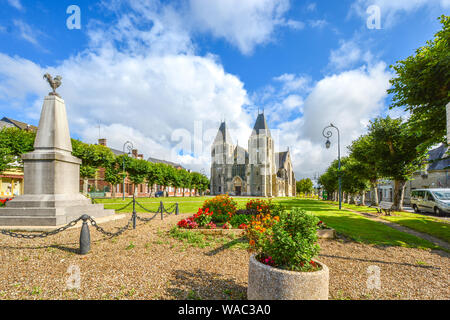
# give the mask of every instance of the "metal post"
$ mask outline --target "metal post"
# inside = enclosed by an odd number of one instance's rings
[[[163,220],[163,209],[164,211],[163,203],[164,202],[160,201],[160,208],[161,216],[161,220]]]
[[[177,202],[176,205],[175,214],[178,215],[179,213],[179,206]]]
[[[87,254],[90,250],[90,234],[89,227],[87,221],[89,218],[89,216],[85,214],[80,218],[84,221],[83,222],[80,235],[80,254],[83,255]]]
[[[329,139],[332,135],[331,131],[324,132],[329,128],[335,128],[338,134],[338,188],[339,206],[339,210],[341,210],[342,206],[342,191],[341,170],[340,149],[340,132],[338,128],[332,124],[331,124],[323,129],[323,136],[327,138],[326,147],[329,148],[331,143],[330,143]]]
[[[135,196],[133,193],[133,211],[132,215],[133,223],[133,229],[136,229],[136,216],[135,201]]]

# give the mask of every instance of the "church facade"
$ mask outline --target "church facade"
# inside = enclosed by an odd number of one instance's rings
[[[211,194],[215,195],[228,193],[229,195],[238,196],[276,197],[289,196],[295,196],[296,192],[296,183],[290,153],[289,151],[281,152],[275,152],[273,140],[265,118],[264,113],[258,115],[255,124],[248,142],[248,150],[233,144],[230,134],[225,122],[221,123],[216,137],[211,148]]]

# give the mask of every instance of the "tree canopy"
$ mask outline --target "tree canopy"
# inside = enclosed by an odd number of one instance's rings
[[[439,18],[443,26],[442,30],[436,33],[433,41],[427,41],[426,45],[416,50],[416,54],[398,62],[392,66],[396,73],[396,77],[391,80],[392,88],[387,91],[394,94],[392,108],[402,108],[411,112],[411,117],[409,121],[413,130],[417,133],[424,136],[428,146],[444,141],[446,133],[446,106],[450,101],[450,17],[444,15]]]

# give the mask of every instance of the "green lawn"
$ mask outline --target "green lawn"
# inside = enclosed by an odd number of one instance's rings
[[[356,213],[345,211],[340,211],[334,206],[327,202],[314,200],[294,198],[277,198],[272,202],[279,203],[288,209],[294,207],[299,207],[316,215],[329,226],[334,228],[339,233],[347,237],[356,241],[368,244],[398,246],[420,248],[428,248],[437,249],[438,247],[430,242],[397,230],[378,222],[371,220]],[[141,198],[137,200],[148,209],[156,211],[161,200],[167,208],[177,202],[179,206],[180,213],[192,213],[197,212],[198,208],[202,206],[203,202],[210,197],[180,197],[176,198]],[[131,199],[124,201],[120,199],[99,199],[98,202],[105,204],[105,208],[110,209],[117,209],[128,203]],[[409,224],[424,224],[430,227],[434,221],[429,221],[423,223],[421,218],[408,217]],[[239,209],[245,207],[245,203],[251,198],[233,198],[238,204]],[[131,212],[131,205],[121,212]],[[138,206],[136,212],[146,212]],[[440,231],[444,234],[449,231],[447,229]],[[361,209],[361,207],[355,206],[355,209]]]
[[[398,224],[420,232],[425,233],[448,242],[450,242],[450,224],[443,221],[437,218],[419,214],[406,212],[395,212],[390,216],[386,216],[384,215],[378,216],[382,219],[393,222]],[[342,204],[343,208],[348,208],[357,211],[361,212],[376,213],[376,209],[365,206],[361,206],[345,204]],[[334,204],[338,204],[337,202],[333,202]]]

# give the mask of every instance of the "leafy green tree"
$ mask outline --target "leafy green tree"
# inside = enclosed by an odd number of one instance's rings
[[[23,130],[13,127],[4,127],[0,132],[0,172],[2,172],[9,168],[13,166],[23,166],[23,163],[21,159],[21,156],[26,153],[33,151],[33,147],[36,133],[32,131]]]
[[[154,163],[148,162],[147,166],[148,164],[146,179],[150,192],[151,193],[154,191],[153,188],[154,185],[158,183],[161,172],[160,167]]]
[[[378,118],[370,122],[369,129],[369,133],[373,138],[376,150],[375,154],[377,158],[378,168],[381,176],[394,180],[394,193],[393,195],[394,209],[401,210],[403,206],[404,188],[407,181],[411,179],[412,175],[423,168],[427,157],[427,151],[426,144],[423,143],[423,137],[414,130],[411,123],[403,122],[401,118],[397,119],[388,118]]]
[[[380,164],[378,160],[377,147],[373,139],[373,136],[369,134],[366,134],[353,141],[349,147],[350,155],[353,158],[359,163],[359,167],[354,169],[359,172],[359,174],[362,178],[366,178],[370,183],[370,185],[373,191],[372,196],[371,203],[378,206],[378,194],[377,181],[381,178],[380,173],[378,166]]]
[[[129,164],[126,168],[128,175],[129,180],[133,183],[134,187],[134,192],[135,196],[137,195],[138,191],[138,185],[142,184],[147,176],[148,172],[148,162],[144,160],[140,159],[130,158]]]
[[[313,192],[314,192],[314,186],[312,180],[309,178],[305,178],[307,179],[302,179],[296,182],[296,189],[298,195],[300,193],[309,194]]]
[[[410,122],[412,128],[416,133],[425,137],[425,143],[430,146],[439,142],[444,142],[444,138],[446,134],[446,105],[450,100],[450,17],[443,15],[439,18],[443,26],[442,30],[436,33],[433,41],[427,41],[426,45],[416,50],[416,54],[398,62],[392,67],[396,73],[396,77],[391,80],[392,88],[387,91],[394,94],[392,108],[399,107],[411,112]]]
[[[88,144],[82,142],[78,140],[72,139],[72,147],[73,151],[72,154],[76,157],[80,158],[82,161],[80,168],[80,176],[83,180],[83,193],[87,194],[87,187],[89,178],[94,178],[96,173],[99,168],[104,168],[108,166],[114,159],[114,155],[110,149],[102,145],[98,145]]]
[[[342,185],[342,190],[347,193],[347,202],[352,204],[356,204],[356,196],[359,194],[361,198],[361,205],[365,204],[365,193],[369,188],[369,181],[366,176],[364,172],[364,165],[351,156],[341,159]]]
[[[115,157],[114,160],[105,167],[105,173],[104,180],[109,183],[110,183],[112,188],[111,189],[113,199],[116,195],[116,190],[115,186],[118,184],[122,183],[123,179],[122,165],[122,161],[120,157]]]

